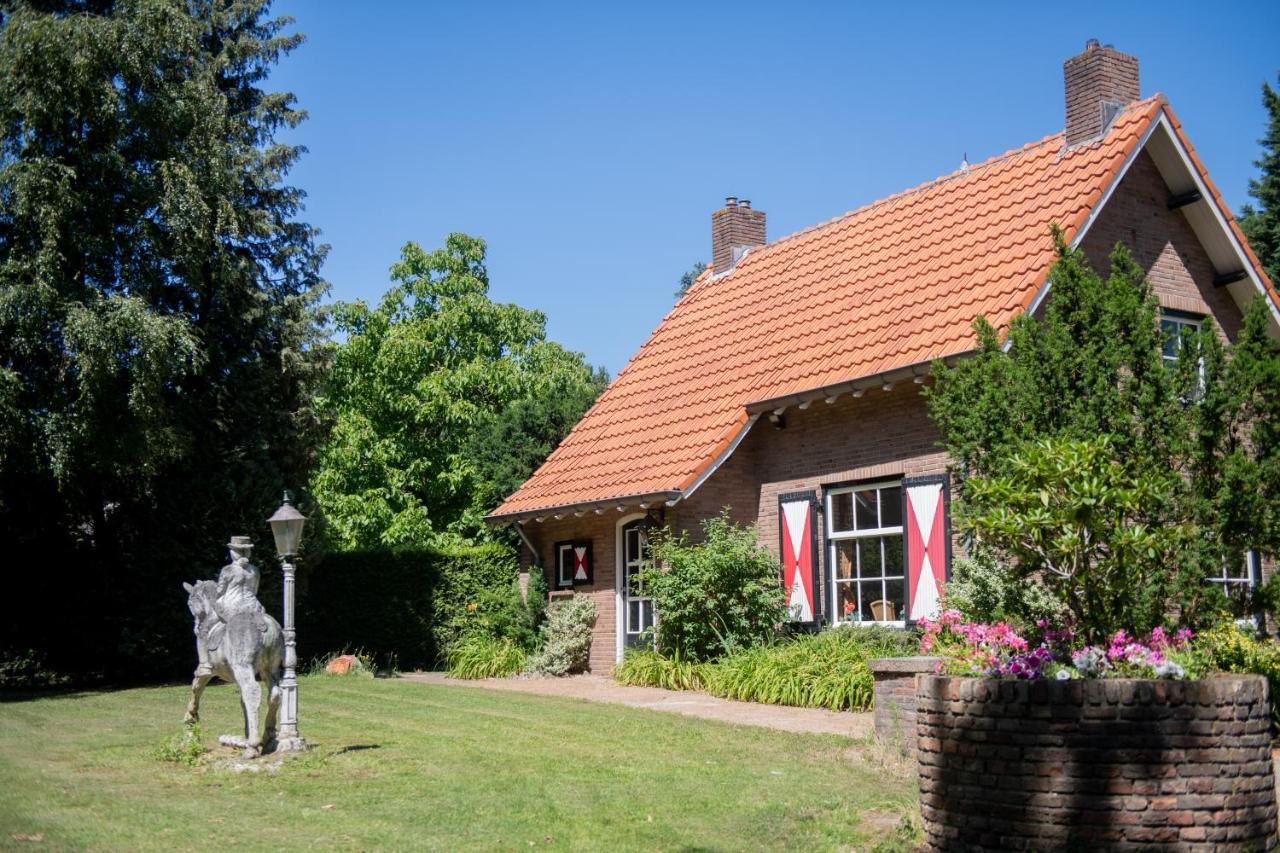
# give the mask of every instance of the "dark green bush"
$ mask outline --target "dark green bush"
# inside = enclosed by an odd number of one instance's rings
[[[330,553],[312,564],[303,563],[298,602],[299,659],[305,660],[342,648],[360,648],[373,655],[382,666],[394,655],[403,669],[429,668],[440,664],[461,631],[467,607],[489,591],[510,589],[519,572],[516,554],[503,544],[442,549],[429,548],[393,551],[354,551]]]

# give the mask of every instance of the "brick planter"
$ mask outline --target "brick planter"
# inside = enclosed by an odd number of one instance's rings
[[[873,717],[876,738],[884,743],[898,743],[909,755],[916,751],[916,680],[918,675],[935,673],[941,660],[937,657],[870,658],[867,663],[874,679],[873,694],[874,704]]]
[[[1275,850],[1277,810],[1270,745],[1267,681],[1258,676],[1225,676],[1196,681],[1108,680],[1022,682],[922,675],[918,681],[917,708],[921,811],[928,850],[1050,850],[1092,848]]]

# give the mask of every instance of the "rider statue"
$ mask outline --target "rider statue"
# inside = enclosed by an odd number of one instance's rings
[[[256,596],[261,573],[248,559],[253,547],[249,536],[232,536],[229,544],[229,563],[221,569],[217,582],[217,590],[213,608],[220,621],[224,624],[229,623],[233,616],[244,613],[255,615],[266,613]],[[208,649],[199,629],[196,629],[196,640],[198,659],[197,676],[212,675]]]

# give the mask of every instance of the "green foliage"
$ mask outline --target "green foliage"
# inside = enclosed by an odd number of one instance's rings
[[[1175,565],[1189,538],[1185,528],[1160,523],[1168,494],[1175,488],[1170,471],[1129,472],[1115,457],[1113,438],[1103,436],[1089,440],[1052,439],[1031,443],[1009,457],[1004,476],[979,476],[968,480],[963,512],[958,514],[958,525],[1009,559],[1019,579],[1040,578],[1073,619],[1077,631],[1090,643],[1100,643],[1120,627],[1141,635],[1161,624],[1175,601],[1176,588],[1170,583]]]
[[[473,633],[465,636],[450,647],[447,656],[447,671],[450,677],[461,679],[476,679],[508,677],[522,671],[525,667],[527,656],[526,650],[509,639],[492,637],[479,633]]]
[[[303,194],[283,181],[304,149],[275,139],[305,118],[291,95],[262,88],[274,65],[302,41],[268,13],[266,0],[200,4],[168,0],[123,0],[113,3],[21,2],[6,3],[0,38],[0,522],[12,566],[59,565],[59,572],[15,572],[8,594],[18,601],[59,603],[58,607],[17,608],[4,623],[0,646],[16,642],[49,650],[53,666],[134,678],[190,670],[173,650],[190,646],[190,624],[177,593],[179,582],[215,570],[229,532],[267,533],[261,521],[277,505],[282,487],[303,483],[321,438],[310,395],[324,358],[317,306],[324,289],[315,229],[297,220]],[[94,636],[96,655],[80,655],[81,637]]]
[[[1021,576],[1009,567],[1000,563],[990,549],[974,543],[967,554],[953,559],[951,579],[944,588],[944,609],[957,609],[967,621],[989,623],[1004,621],[1021,625],[1035,625],[1041,618],[1060,625],[1064,609],[1039,578],[1033,575]]]
[[[1245,309],[1243,327],[1230,347],[1222,344],[1212,323],[1180,340],[1176,365],[1166,368],[1160,353],[1165,340],[1157,321],[1159,307],[1142,272],[1122,245],[1114,249],[1107,278],[1097,275],[1079,251],[1067,249],[1057,234],[1059,257],[1049,275],[1050,295],[1041,316],[1021,315],[1013,321],[1005,343],[985,320],[977,321],[978,353],[950,367],[934,364],[935,387],[928,389],[930,412],[957,467],[959,517],[977,496],[985,503],[968,514],[974,534],[996,548],[996,558],[1022,578],[1074,558],[1077,569],[1097,577],[1118,568],[1122,575],[1108,576],[1096,602],[1075,595],[1088,584],[1057,584],[1060,599],[1101,619],[1086,628],[1092,634],[1148,629],[1160,621],[1156,613],[1175,604],[1185,625],[1209,625],[1225,605],[1219,590],[1203,581],[1254,546],[1269,554],[1280,550],[1280,406],[1273,389],[1280,378],[1280,350],[1267,334],[1268,308],[1260,297]],[[1023,502],[1001,514],[999,503],[1007,498]],[[1077,461],[1090,470],[1072,470]],[[1120,606],[1127,595],[1133,607]]]
[[[873,679],[866,662],[871,657],[908,656],[916,654],[917,642],[913,633],[877,627],[843,626],[816,634],[799,636],[789,641],[741,652],[718,662],[705,678],[709,692],[732,699],[775,704],[857,711],[869,710],[873,703]]]
[[[170,736],[155,749],[154,754],[156,760],[175,763],[190,767],[197,767],[206,751],[201,741],[201,729],[198,723],[187,727],[181,732]]]
[[[595,603],[587,596],[575,596],[565,601],[554,602],[547,611],[547,619],[542,631],[541,647],[528,661],[527,668],[529,672],[544,675],[561,676],[582,670],[586,668],[592,637],[592,629],[597,613]]]
[[[479,590],[460,612],[449,623],[450,630],[456,636],[464,638],[474,635],[506,640],[525,650],[533,648],[537,636],[534,628],[532,614],[522,598],[518,580]]]
[[[1211,672],[1246,673],[1258,674],[1267,678],[1272,706],[1272,725],[1280,730],[1280,643],[1274,640],[1260,638],[1228,620],[1196,636],[1192,642],[1190,659],[1183,662],[1189,673],[1207,674]]]
[[[641,573],[640,583],[653,598],[655,610],[661,614],[657,634],[658,650],[704,661],[771,641],[786,618],[786,604],[779,580],[782,570],[774,557],[759,545],[753,528],[732,524],[727,513],[703,521],[703,542],[694,545],[684,531],[678,536],[663,532],[651,539],[651,556]]]
[[[328,520],[331,541],[340,549],[410,546],[490,535],[481,518],[504,489],[526,476],[594,398],[605,378],[589,369],[582,357],[546,340],[544,316],[538,312],[489,300],[484,241],[462,234],[450,234],[443,248],[428,253],[410,241],[391,271],[394,285],[374,308],[359,301],[336,305],[336,328],[347,337],[336,353],[320,406],[334,422],[312,488]]]
[[[338,552],[328,554],[316,565],[304,563],[299,598],[299,624],[307,627],[299,633],[300,654],[305,660],[336,648],[360,648],[375,658],[385,670],[393,660],[408,668],[430,668],[442,661],[464,625],[468,606],[488,591],[509,589],[518,576],[517,556],[504,544],[461,547]]]
[[[914,633],[877,626],[844,626],[817,634],[805,634],[767,646],[744,650],[713,662],[699,663],[675,654],[669,656],[648,650],[630,650],[614,674],[621,683],[677,689],[701,690],[727,698],[773,704],[860,711],[871,708],[873,680],[865,661],[871,658],[915,655],[919,641]]]
[[[17,689],[21,690],[54,687],[66,684],[71,680],[66,675],[50,670],[46,662],[46,655],[42,652],[32,649],[13,649],[0,653],[0,690]]]
[[[707,685],[703,678],[715,664],[698,663],[685,658],[677,653],[667,656],[647,648],[636,648],[628,650],[622,662],[615,668],[614,679],[625,685],[658,687],[671,690],[705,690]]]
[[[707,263],[698,260],[689,270],[682,274],[678,284],[678,288],[674,294],[678,299],[684,296],[701,275],[707,268]]]
[[[1259,203],[1257,208],[1248,204],[1243,207],[1239,223],[1272,282],[1280,282],[1280,95],[1265,80],[1262,85],[1262,102],[1267,115],[1267,127],[1264,137],[1259,141],[1263,149],[1262,156],[1253,163],[1260,171],[1259,177],[1249,181],[1249,195]]]

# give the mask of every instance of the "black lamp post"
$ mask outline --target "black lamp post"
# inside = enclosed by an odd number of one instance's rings
[[[284,610],[283,629],[285,644],[284,674],[281,684],[283,705],[277,743],[277,751],[297,751],[306,749],[306,743],[298,733],[297,710],[296,646],[294,621],[295,611],[295,567],[293,560],[297,553],[306,519],[291,503],[290,494],[286,490],[282,505],[268,520],[282,564],[284,584]]]

